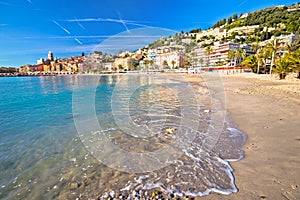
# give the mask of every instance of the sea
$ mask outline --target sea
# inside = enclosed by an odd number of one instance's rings
[[[81,75],[5,77],[0,77],[0,199],[136,199],[140,199],[206,196],[214,192],[226,195],[239,191],[234,181],[234,173],[229,162],[236,162],[244,157],[244,153],[241,149],[247,139],[245,135],[227,115],[221,86],[218,91],[209,80],[198,75],[145,75]]]

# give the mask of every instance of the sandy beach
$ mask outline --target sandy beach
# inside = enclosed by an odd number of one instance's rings
[[[224,75],[223,80],[226,93],[226,101],[227,111],[229,115],[242,131],[248,135],[248,139],[243,148],[245,152],[245,158],[237,162],[231,162],[231,165],[234,169],[235,183],[239,190],[238,192],[229,195],[213,194],[198,199],[288,199],[293,200],[300,199],[300,134],[299,130],[300,122],[300,80],[296,79],[291,76],[284,80],[278,81],[274,74],[272,78],[268,75],[244,74],[236,74],[228,76]]]

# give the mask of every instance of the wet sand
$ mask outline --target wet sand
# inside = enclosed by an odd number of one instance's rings
[[[199,199],[286,199],[295,200],[300,198],[300,111],[300,80],[290,77],[286,80],[278,81],[276,77],[270,78],[266,75],[244,74],[237,74],[228,76],[224,75],[223,78],[226,94],[226,100],[227,112],[240,129],[245,132],[248,136],[247,142],[243,148],[245,152],[245,158],[237,162],[230,163],[234,170],[235,183],[239,190],[238,192],[229,195],[213,194],[203,197],[199,197]]]

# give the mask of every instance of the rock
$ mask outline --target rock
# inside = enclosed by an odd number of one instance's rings
[[[173,135],[175,131],[175,129],[173,128],[168,128],[165,130],[166,134],[168,134]]]
[[[296,185],[291,185],[291,186],[293,190],[297,189],[298,186]]]
[[[70,189],[77,189],[79,186],[80,185],[76,182],[74,182],[70,184]]]

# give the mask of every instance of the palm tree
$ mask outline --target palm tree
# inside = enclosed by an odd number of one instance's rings
[[[276,38],[266,45],[267,50],[267,52],[268,50],[271,55],[271,62],[270,71],[270,75],[272,75],[272,72],[273,66],[275,62],[275,56],[277,52],[278,48],[277,44],[277,40]]]
[[[265,68],[266,68],[267,62],[270,58],[271,60],[272,52],[271,50],[268,46],[264,46],[261,50],[260,52],[261,56],[260,54],[261,59],[261,63],[263,63]]]
[[[183,65],[186,70],[188,70],[190,63],[190,61],[188,57],[187,57],[184,62]]]
[[[256,54],[255,54],[257,61],[257,74],[259,74],[260,70],[260,64],[262,63],[264,56],[261,48],[259,49],[258,50]]]
[[[228,52],[228,56],[230,61],[230,67],[232,63],[232,61],[235,57],[235,53],[237,53],[233,50],[229,50]]]
[[[174,69],[174,65],[177,63],[173,60],[171,61],[172,67],[172,69]]]
[[[162,64],[166,69],[168,67],[168,63],[167,60],[164,60]]]
[[[286,75],[293,70],[292,65],[292,64],[289,58],[285,57],[279,59],[275,62],[275,66],[274,71],[279,74],[279,78],[280,80],[285,79]]]
[[[293,45],[295,49],[294,50],[298,49],[299,47],[300,49],[300,35],[297,35],[295,39],[292,44],[293,44]]]
[[[251,46],[251,50],[256,53],[259,49],[260,47],[259,41],[257,39]]]
[[[258,61],[256,55],[251,55],[247,57],[246,57],[242,63],[241,62],[242,66],[246,66],[251,68],[253,71],[253,72],[257,72]]]
[[[287,43],[285,47],[285,48],[288,52],[289,53],[294,52],[296,49],[295,43]]]
[[[205,51],[208,56],[207,59],[208,57],[207,62],[207,66],[209,66],[210,60],[210,55],[212,52],[213,51],[211,46],[207,46],[205,50]]]
[[[247,57],[247,53],[245,49],[242,49],[241,55],[242,61]]]
[[[243,61],[246,56],[246,51],[243,49],[239,47],[239,49],[238,47],[235,51],[235,55],[237,62],[238,66],[240,63],[242,59]]]
[[[292,67],[293,67],[293,71],[298,72],[298,77],[296,78],[300,78],[300,49],[297,49],[297,50],[289,54],[287,57],[290,59]]]

